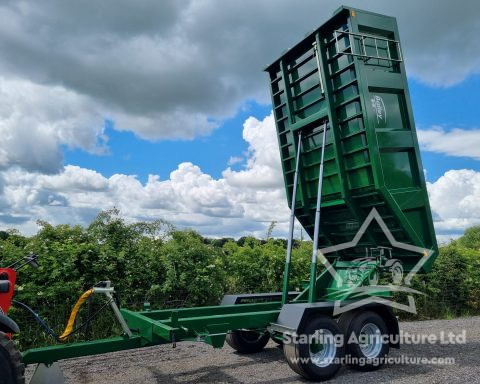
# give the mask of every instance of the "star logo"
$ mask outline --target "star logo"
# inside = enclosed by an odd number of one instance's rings
[[[389,285],[387,286],[361,286],[352,290],[353,296],[368,293],[373,294],[371,296],[342,306],[342,300],[336,300],[334,307],[334,316],[371,303],[379,303],[411,313],[416,313],[416,308],[413,293],[419,294],[423,293],[410,288],[412,278],[417,274],[420,269],[433,255],[434,251],[425,248],[399,242],[395,239],[380,215],[374,207],[365,220],[352,240],[348,242],[320,249],[317,252],[317,257],[340,286],[344,285],[342,277],[335,269],[325,256],[329,253],[355,247],[362,237],[373,220],[377,222],[392,247],[406,250],[423,255],[404,279],[404,286]],[[384,292],[386,291],[405,292],[410,293],[407,297],[408,305],[389,300],[384,297],[375,296],[375,292]]]

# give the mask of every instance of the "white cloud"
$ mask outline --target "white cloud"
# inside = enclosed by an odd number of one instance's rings
[[[258,188],[280,188],[283,184],[283,179],[279,153],[274,121],[272,113],[261,122],[254,117],[250,117],[244,122],[243,137],[249,144],[248,153],[249,157],[247,161],[246,170],[238,171],[234,171],[228,167],[222,174],[225,180],[230,184],[237,187]]]
[[[17,134],[30,155],[29,164],[23,157],[0,151],[0,163],[27,165],[26,169],[53,170],[58,166],[61,154],[56,144],[68,144],[92,150],[95,146],[95,135],[104,116],[115,121],[115,129],[131,131],[144,138],[152,140],[170,138],[190,139],[210,133],[224,119],[233,115],[248,100],[269,103],[267,76],[260,70],[279,56],[282,51],[296,43],[310,30],[317,27],[330,17],[341,1],[305,0],[299,3],[286,0],[267,0],[260,2],[176,1],[172,0],[120,3],[110,0],[100,2],[86,1],[66,5],[64,1],[52,0],[46,2],[24,1],[5,1],[0,4],[0,43],[2,50],[0,61],[0,75],[6,78],[16,77],[29,84],[13,92],[11,88],[2,94],[1,119],[8,120],[9,107],[26,112],[33,107],[27,123],[25,113],[8,123],[19,132],[27,124],[35,131],[30,136]],[[480,72],[480,47],[478,15],[480,3],[474,0],[466,0],[452,4],[450,0],[404,1],[351,0],[351,4],[360,8],[396,16],[399,24],[408,74],[423,82],[437,86],[450,86]],[[58,142],[43,143],[42,138],[54,130]],[[45,149],[41,155],[37,153],[34,143]],[[90,129],[77,129],[79,124]],[[43,97],[31,97],[33,92]]]
[[[35,220],[40,219],[54,223],[87,224],[101,210],[116,206],[131,220],[162,218],[180,226],[194,227],[205,235],[240,237],[249,234],[264,236],[269,223],[274,220],[279,222],[276,232],[285,234],[288,210],[283,187],[278,147],[275,135],[272,114],[261,121],[254,118],[248,118],[244,125],[244,137],[249,146],[246,170],[237,172],[227,168],[224,178],[214,179],[192,163],[181,163],[170,175],[169,179],[163,181],[156,175],[150,175],[147,182],[143,184],[133,175],[116,174],[108,178],[95,171],[68,164],[60,173],[51,175],[39,174],[16,167],[1,171],[0,188],[3,184],[3,192],[0,196],[0,221],[7,227],[15,226],[28,233],[35,232]]]
[[[235,156],[231,156],[228,161],[227,165],[231,166],[233,165],[242,163],[244,160],[244,158],[243,157]]]
[[[0,168],[4,169],[13,166],[19,166],[29,171],[40,171],[44,173],[51,173],[58,172],[62,165],[62,144],[72,148],[79,148],[98,155],[105,151],[104,143],[107,139],[103,133],[103,119],[97,109],[85,98],[60,86],[53,87],[35,84],[25,80],[0,78],[0,97],[2,101],[0,108],[0,135],[2,139],[0,143]]]
[[[106,180],[101,174],[95,171],[86,169],[71,165],[67,165],[62,173],[60,174],[48,176],[44,175],[39,176],[39,181],[44,188],[60,192],[67,191],[91,192],[100,191],[105,191],[108,187]]]
[[[146,140],[190,139],[211,133],[226,118],[233,115],[251,99],[264,104],[269,102],[267,77],[261,69],[302,38],[307,31],[317,27],[341,4],[340,0],[325,2],[307,0],[297,3],[285,0],[240,3],[211,1],[149,1],[120,4],[111,0],[101,2],[87,1],[66,6],[63,1],[52,0],[47,2],[9,1],[0,3],[0,45],[2,49],[0,60],[0,135],[0,169],[19,166],[30,172],[58,173],[63,167],[62,145],[95,153],[105,153],[108,139],[103,132],[104,118],[112,119],[114,130],[133,132]],[[480,24],[477,19],[480,3],[473,0],[465,0],[453,7],[448,0],[429,1],[351,0],[353,6],[396,16],[400,28],[407,72],[422,82],[437,86],[449,86],[463,81],[471,74],[480,73],[480,39],[468,38],[480,34]],[[424,148],[431,151],[478,158],[478,134],[460,130],[445,132],[439,128],[420,132]],[[256,178],[251,177],[250,163],[243,172],[224,171],[229,183],[277,187],[280,183],[273,151],[251,152],[250,162],[256,162]],[[274,174],[269,173],[269,168],[276,169]],[[232,158],[231,166],[239,159]]]
[[[100,209],[117,206],[131,219],[163,217],[180,225],[197,227],[206,235],[241,235],[251,233],[262,236],[270,220],[278,220],[278,232],[285,233],[288,215],[273,119],[271,115],[261,121],[252,117],[245,121],[243,135],[249,146],[245,159],[231,157],[228,166],[246,161],[244,170],[236,171],[229,167],[215,180],[192,163],[181,163],[166,181],[153,174],[144,185],[135,176],[118,174],[108,178],[95,171],[71,165],[63,167],[62,147],[78,148],[96,154],[107,152],[104,119],[112,119],[116,130],[133,132],[144,139],[189,139],[208,134],[249,100],[268,104],[268,81],[261,69],[302,38],[305,33],[328,19],[341,2],[269,0],[260,2],[176,1],[149,1],[120,4],[115,1],[67,3],[53,0],[48,2],[8,1],[0,3],[0,44],[2,51],[0,67],[0,222],[34,232],[36,218],[56,223],[88,223]],[[480,47],[478,15],[480,3],[474,0],[464,0],[453,5],[449,0],[423,1],[351,0],[352,6],[397,16],[408,74],[426,84],[445,87],[462,82],[470,75],[480,73]],[[480,222],[479,172],[471,170],[452,170],[428,186],[439,236],[457,235],[467,226]],[[451,156],[464,156],[480,160],[480,130],[434,128],[418,131],[422,149]]]
[[[480,172],[472,170],[463,169],[461,170],[452,170],[448,171],[436,181],[427,185],[436,228],[438,235],[457,235],[461,233],[470,226],[480,224]]]
[[[457,233],[453,234],[446,234],[448,235],[437,234],[437,242],[439,246],[447,245],[453,240],[455,240],[462,236],[461,235],[460,233]]]
[[[27,233],[35,232],[37,218],[54,223],[88,224],[100,210],[117,206],[129,220],[147,220],[162,218],[182,227],[193,227],[208,236],[234,236],[253,235],[264,237],[270,221],[277,221],[276,235],[285,236],[287,232],[289,212],[285,194],[273,118],[271,114],[262,120],[251,117],[244,122],[243,136],[248,144],[248,149],[245,169],[238,171],[227,168],[220,179],[213,178],[191,163],[180,163],[165,181],[152,174],[144,185],[133,175],[116,174],[108,178],[95,171],[71,165],[65,166],[61,173],[49,175],[26,171],[16,166],[0,172],[0,219],[3,228],[16,227]],[[468,227],[480,223],[480,172],[465,169],[448,171],[436,181],[428,184],[428,188],[435,226],[439,241],[457,237]]]
[[[438,153],[441,153],[450,156],[470,157],[480,161],[480,129],[475,129],[465,130],[456,128],[448,131],[439,126],[435,126],[430,129],[425,130],[421,129],[417,131],[421,150]]]

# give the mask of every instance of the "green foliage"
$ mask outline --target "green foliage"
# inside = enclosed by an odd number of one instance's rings
[[[480,226],[474,226],[472,227],[467,229],[464,234],[460,239],[458,239],[457,243],[462,247],[474,250],[480,251]]]
[[[411,287],[426,294],[416,300],[418,314],[412,318],[428,319],[435,318],[449,318],[480,313],[480,249],[477,241],[480,227],[474,227],[466,230],[465,235],[456,241],[442,247],[430,273],[426,275],[415,276]],[[405,313],[401,315],[405,317]]]
[[[176,231],[170,224],[160,221],[128,224],[120,215],[117,209],[102,212],[88,227],[61,225],[55,227],[45,222],[39,222],[41,227],[38,233],[30,238],[23,237],[17,233],[11,233],[4,240],[0,240],[0,259],[2,265],[7,265],[30,252],[38,253],[40,267],[36,270],[25,268],[19,271],[16,299],[27,304],[41,314],[57,332],[61,332],[71,308],[81,294],[99,281],[111,280],[123,304],[138,309],[146,299],[155,301],[158,305],[169,306],[173,300],[190,305],[200,305],[217,303],[224,290],[220,251],[202,243],[203,239],[193,232]],[[18,320],[23,331],[19,339],[24,346],[43,344],[49,341],[31,321],[31,316],[14,307],[10,315]],[[96,322],[96,330],[91,337],[107,337],[112,330],[113,318],[102,314],[103,324]],[[102,305],[103,297],[94,297],[94,308]],[[87,315],[83,309],[83,319]]]
[[[219,250],[214,247],[205,245],[201,236],[192,231],[174,231],[170,240],[162,248],[160,254],[161,265],[164,270],[164,275],[162,279],[158,279],[155,284],[150,287],[149,294],[162,294],[166,300],[181,300],[184,305],[210,305],[217,304],[224,292],[224,272]]]
[[[216,305],[225,293],[272,292],[281,290],[286,247],[285,240],[270,237],[275,224],[271,224],[266,240],[245,237],[238,239],[206,239],[191,230],[179,231],[165,221],[127,223],[117,209],[101,212],[88,227],[63,225],[53,226],[45,222],[39,222],[40,230],[33,237],[24,237],[15,230],[0,233],[0,265],[7,265],[30,252],[39,253],[39,268],[35,270],[27,267],[19,271],[16,299],[29,305],[42,315],[60,333],[79,295],[99,281],[111,279],[123,306],[139,310],[145,301],[150,302],[153,308],[179,306]],[[480,227],[473,227],[466,231],[463,237],[442,248],[430,275],[415,277],[412,287],[427,294],[416,301],[420,318],[448,317],[480,312]],[[301,289],[303,283],[308,277],[313,243],[306,241],[295,241],[292,254],[290,289]],[[18,322],[22,330],[19,340],[22,348],[53,343],[33,321],[30,315],[17,308],[12,308],[10,315]],[[75,339],[107,337],[119,331],[111,314],[108,310],[92,323],[87,334],[82,331]],[[104,297],[94,297],[91,306],[93,312],[104,303]],[[80,312],[79,324],[84,322],[88,314],[86,306]]]
[[[469,292],[468,284],[465,279],[467,271],[467,261],[463,252],[454,245],[450,245],[442,248],[432,271],[426,278],[427,295],[430,297],[435,297],[440,300],[444,305],[453,310],[454,313],[458,313],[466,304]]]
[[[251,237],[243,238],[241,245],[234,241],[227,242],[223,247],[224,263],[226,274],[226,285],[228,293],[265,292],[275,292],[281,290],[285,259],[285,241],[271,238],[266,241],[262,241]],[[308,242],[303,242],[293,249],[290,280],[290,286],[293,288],[300,288],[302,280],[308,277],[312,243]]]

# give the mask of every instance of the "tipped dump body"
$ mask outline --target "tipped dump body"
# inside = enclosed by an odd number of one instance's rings
[[[295,216],[313,239],[323,125],[328,124],[322,194],[322,217],[319,238],[319,248],[335,245],[351,241],[368,215],[375,209],[379,214],[396,241],[438,252],[420,155],[397,26],[395,18],[349,8],[342,7],[322,26],[307,36],[268,67],[273,105],[286,190],[290,207],[296,163],[298,135],[302,131],[302,143],[299,180]],[[329,255],[343,259],[353,259],[365,256],[365,249],[392,245],[375,220],[368,227],[365,233],[355,246]],[[402,261],[408,272],[424,254],[395,248],[394,257]],[[423,272],[430,269],[434,259],[432,256],[423,266]]]

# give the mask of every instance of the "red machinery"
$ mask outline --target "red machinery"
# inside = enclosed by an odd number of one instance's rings
[[[15,345],[11,339],[11,335],[19,332],[19,327],[7,314],[12,302],[17,274],[17,270],[26,265],[37,266],[36,260],[37,256],[32,254],[19,260],[6,268],[0,268],[0,372],[2,372],[2,377],[0,377],[0,382],[8,384],[21,384],[25,382],[24,375],[25,370],[24,365],[21,360],[21,356]]]
[[[0,313],[6,314],[11,306],[11,301],[13,297],[15,283],[16,281],[16,270],[11,268],[0,268]]]

